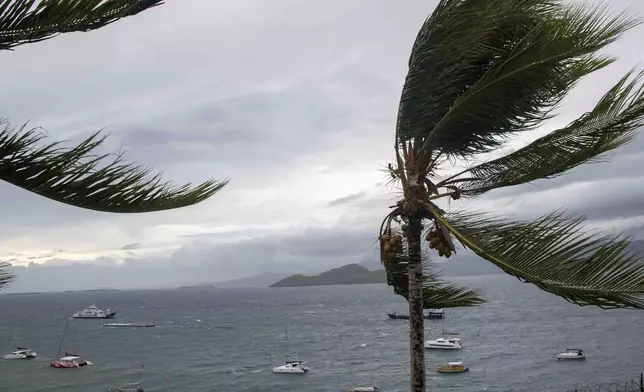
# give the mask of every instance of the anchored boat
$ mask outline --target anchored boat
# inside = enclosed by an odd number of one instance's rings
[[[441,337],[434,340],[429,340],[425,342],[424,347],[427,349],[456,350],[464,348],[460,343],[460,339],[456,338],[448,337]]]
[[[50,361],[50,367],[59,368],[75,368],[87,366],[92,365],[92,363],[88,361],[81,359],[80,356],[71,355],[69,356],[64,356],[57,360]]]
[[[443,365],[437,367],[437,372],[442,373],[461,373],[469,371],[469,369],[463,362],[459,361],[460,362],[448,362],[447,364]]]
[[[15,359],[34,359],[37,357],[37,353],[29,349],[18,347],[17,348],[18,350],[4,356],[4,359],[8,360]]]
[[[582,360],[586,359],[584,351],[581,349],[571,348],[567,348],[565,352],[559,353],[556,356],[557,360]]]
[[[305,362],[298,360],[288,360],[288,328],[286,325],[285,330],[285,364],[280,366],[274,367],[272,370],[273,373],[296,374],[303,374],[309,372],[309,367],[305,366]]]

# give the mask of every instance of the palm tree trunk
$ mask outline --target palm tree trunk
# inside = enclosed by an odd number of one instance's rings
[[[421,240],[422,230],[421,223],[421,219],[417,214],[413,214],[409,219],[409,234],[408,241],[409,263],[408,267],[409,271],[409,322],[410,344],[410,356],[411,392],[425,392],[425,386],[424,336],[423,300],[422,285]]]

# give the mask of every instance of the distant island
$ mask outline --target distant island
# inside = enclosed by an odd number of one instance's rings
[[[333,285],[346,285],[361,284],[386,283],[386,275],[384,270],[371,271],[357,264],[350,264],[342,267],[333,269],[314,276],[307,276],[299,274],[293,275],[280,280],[270,285],[269,287],[295,287],[310,286]]]
[[[182,286],[177,289],[214,289],[216,285],[212,284],[198,284],[200,285],[196,285]]]

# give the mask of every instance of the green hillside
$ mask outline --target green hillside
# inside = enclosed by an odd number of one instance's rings
[[[270,287],[294,287],[309,286],[332,285],[367,284],[374,283],[386,283],[385,270],[371,271],[357,264],[350,264],[339,268],[335,268],[315,276],[307,276],[299,274],[293,275],[273,283]]]

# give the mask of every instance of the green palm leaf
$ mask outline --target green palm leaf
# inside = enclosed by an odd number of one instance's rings
[[[483,258],[499,267],[509,274],[578,305],[594,305],[604,308],[617,308],[628,307],[644,309],[644,264],[638,261],[638,257],[628,249],[629,240],[618,236],[599,236],[583,231],[584,218],[567,216],[560,212],[551,213],[531,222],[509,221],[478,214],[455,213],[443,216],[433,211],[436,219],[467,247]]]
[[[163,0],[0,0],[0,50],[7,49],[23,44],[45,40],[62,33],[81,31],[85,32],[100,28],[124,17],[135,15],[145,10],[163,3]]]
[[[139,166],[125,163],[121,154],[110,160],[108,155],[94,155],[95,150],[104,142],[105,137],[96,132],[73,148],[63,148],[59,142],[40,146],[44,136],[38,129],[13,128],[3,120],[0,125],[5,127],[0,133],[0,179],[39,195],[73,206],[97,211],[125,213],[138,213],[173,209],[196,204],[212,196],[226,185],[227,181],[217,181],[211,180],[194,187],[189,184],[175,186],[163,181],[159,175],[150,176],[150,170]]]
[[[460,184],[461,195],[477,195],[496,188],[521,184],[540,179],[554,177],[582,164],[599,160],[601,154],[615,149],[629,142],[639,127],[644,126],[644,87],[641,83],[644,73],[639,73],[636,77],[629,81],[632,72],[629,72],[601,99],[594,109],[562,129],[556,130],[507,156],[472,167],[437,184],[437,186]]]
[[[423,261],[423,308],[427,309],[438,308],[451,308],[458,307],[475,306],[485,302],[480,296],[478,290],[461,288],[455,285],[441,280],[438,274],[433,272],[431,263],[428,261]],[[400,254],[396,259],[386,263],[385,268],[387,276],[387,284],[393,287],[395,293],[408,299],[409,276],[408,267],[408,256]]]
[[[6,262],[0,262],[0,290],[9,284],[14,278],[14,276],[6,270],[10,267],[10,264]]]
[[[453,156],[465,156],[488,151],[502,144],[505,137],[521,131],[532,129],[548,117],[548,113],[580,78],[611,63],[612,59],[594,53],[614,41],[638,22],[624,14],[607,16],[605,7],[571,6],[557,0],[444,0],[422,27],[412,50],[408,75],[404,85],[398,117],[398,141],[414,139],[417,147],[430,154],[433,162],[442,154]]]

